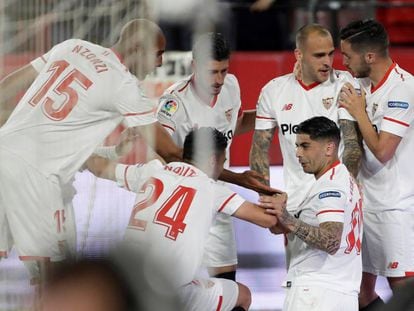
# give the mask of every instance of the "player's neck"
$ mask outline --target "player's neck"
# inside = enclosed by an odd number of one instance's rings
[[[200,85],[197,81],[194,75],[192,79],[192,84],[195,92],[196,94],[201,100],[203,102],[206,104],[211,106],[212,101],[213,102],[215,95],[213,95],[211,94],[202,87]]]
[[[320,178],[322,176],[328,171],[339,164],[340,162],[338,157],[334,157],[336,158],[332,158],[328,159],[326,163],[318,172],[314,173],[315,178],[316,180]]]
[[[381,60],[375,64],[372,65],[371,73],[370,73],[369,77],[371,81],[373,87],[376,88],[389,74],[390,70],[391,70],[394,63],[391,58],[388,57]]]

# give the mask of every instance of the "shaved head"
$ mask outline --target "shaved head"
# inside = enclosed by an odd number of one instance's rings
[[[331,35],[329,31],[324,27],[318,24],[310,24],[304,26],[297,31],[296,38],[296,48],[300,49],[301,50],[305,49],[307,42],[308,38],[312,35],[317,35],[323,37],[331,37]]]

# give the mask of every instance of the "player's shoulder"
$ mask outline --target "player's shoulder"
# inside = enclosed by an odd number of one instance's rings
[[[165,95],[169,94],[174,96],[179,97],[183,96],[189,88],[192,80],[192,76],[190,76],[176,82],[170,86],[164,91],[163,95]]]
[[[239,88],[239,84],[238,80],[236,76],[230,73],[228,73],[225,78],[225,79],[224,83],[229,86],[231,87],[235,87]]]
[[[333,166],[325,173],[321,179],[321,184],[331,187],[343,188],[346,190],[348,186],[351,175],[346,167],[343,163],[337,163],[337,164]]]
[[[296,84],[298,82],[297,81],[294,74],[293,73],[289,73],[278,77],[276,77],[266,83],[262,89],[263,92],[271,92],[285,86],[286,85],[292,84]]]

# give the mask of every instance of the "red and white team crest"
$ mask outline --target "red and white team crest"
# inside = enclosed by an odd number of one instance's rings
[[[230,109],[226,111],[225,112],[225,116],[228,122],[230,123],[232,120],[232,116],[233,108]]]
[[[329,110],[331,107],[334,101],[334,98],[333,97],[329,97],[327,98],[323,98],[322,100],[323,106],[324,104],[325,109]]]

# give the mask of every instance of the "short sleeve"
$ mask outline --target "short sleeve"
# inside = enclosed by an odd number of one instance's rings
[[[115,98],[117,100],[116,104],[117,110],[121,113],[125,120],[124,124],[125,124],[129,127],[141,126],[153,123],[157,121],[156,116],[156,105],[150,101],[150,99],[146,96],[142,90],[138,85],[138,80],[132,78],[127,80]]]
[[[215,188],[214,195],[215,193],[214,201],[212,201],[216,203],[216,208],[217,212],[219,212],[230,215],[234,214],[239,207],[245,202],[245,199],[240,196],[236,193],[230,189],[224,184],[219,182],[215,184]]]
[[[159,100],[157,118],[161,125],[172,135],[173,135],[177,128],[177,120],[182,109],[184,109],[182,104],[179,98],[172,94],[164,94]]]
[[[384,110],[384,115],[381,126],[381,130],[398,136],[403,137],[409,128],[409,127],[413,125],[414,113],[414,79],[408,80],[410,81],[403,82],[398,85],[390,92],[387,104]]]
[[[46,53],[30,62],[32,63],[31,64],[36,71],[39,72],[44,68],[48,61],[50,56],[53,52],[53,51],[64,47],[70,44],[74,41],[74,39],[70,39],[56,45]]]
[[[138,192],[145,181],[154,174],[154,172],[162,168],[163,167],[162,163],[158,160],[153,160],[145,164],[128,165],[120,164],[116,165],[115,175],[117,184],[121,187],[133,192]]]
[[[260,94],[256,108],[256,112],[255,129],[260,130],[271,129],[277,126],[277,122],[274,115],[272,105],[272,98],[269,85],[266,85],[262,90]]]
[[[318,207],[316,214],[319,223],[328,222],[344,222],[344,214],[347,200],[346,196],[344,192],[333,189],[324,189],[318,193],[316,198],[319,202]]]

